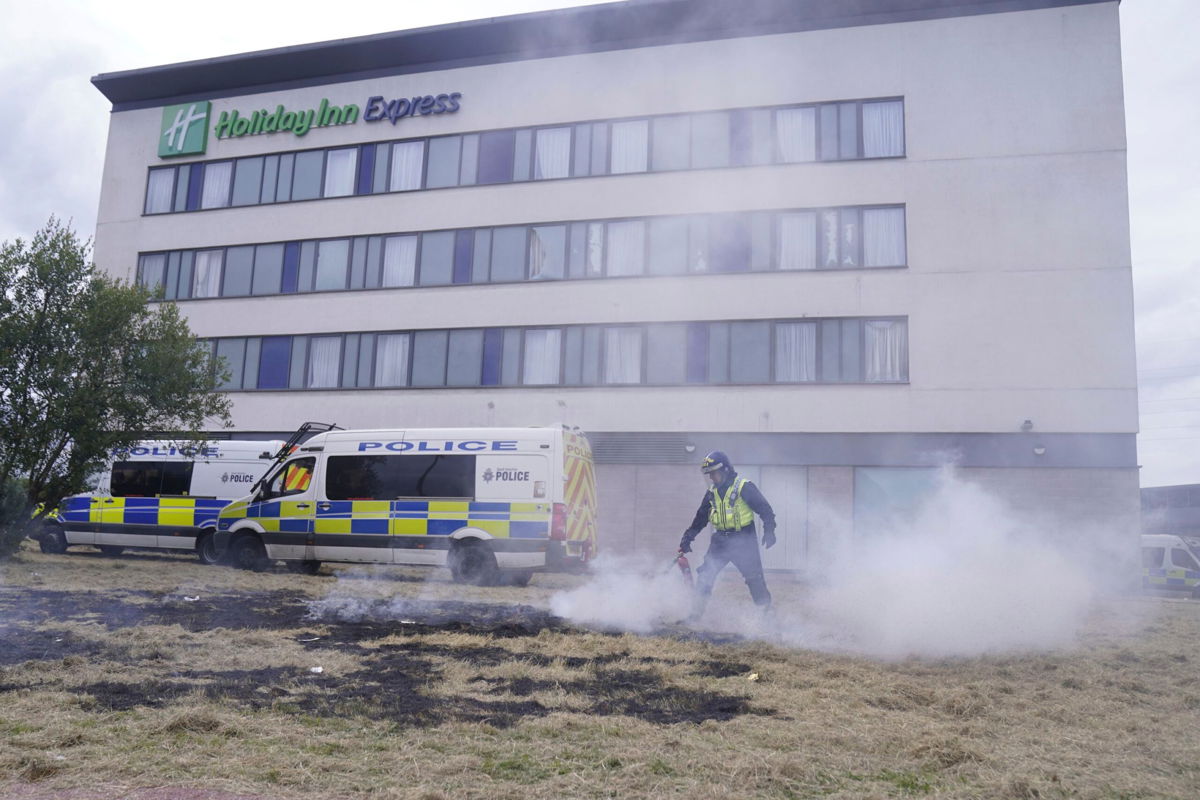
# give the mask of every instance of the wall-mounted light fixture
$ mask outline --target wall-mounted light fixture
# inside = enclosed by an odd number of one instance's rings
[[[1042,445],[1036,445],[1033,449],[1033,453],[1037,456],[1041,456],[1045,454],[1046,448]]]
[[[1021,431],[1028,432],[1032,430],[1034,426],[1031,419],[1025,419],[1020,427]]]
[[[689,453],[693,453],[696,449],[695,445],[691,443],[687,443],[684,447],[685,452]]]

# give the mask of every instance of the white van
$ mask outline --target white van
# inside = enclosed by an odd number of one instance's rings
[[[47,526],[38,538],[43,552],[60,553],[73,545],[96,545],[106,554],[115,555],[129,547],[174,550],[194,550],[202,562],[212,564],[217,558],[212,535],[220,509],[247,491],[266,471],[283,443],[279,441],[212,441],[182,444],[168,441],[144,441],[115,456],[98,477],[95,491],[66,497],[58,506],[57,525]]]
[[[1142,534],[1141,547],[1143,571],[1143,589],[1152,590],[1189,592],[1192,597],[1200,599],[1200,537],[1165,534]]]
[[[386,430],[331,430],[312,437],[292,451],[252,494],[224,508],[218,518],[217,546],[240,568],[261,569],[272,560],[283,560],[295,571],[315,572],[322,562],[353,562],[448,566],[455,580],[483,585],[501,582],[525,585],[534,571],[592,559],[596,553],[596,490],[590,445],[582,433],[562,427],[536,428],[466,428]]]

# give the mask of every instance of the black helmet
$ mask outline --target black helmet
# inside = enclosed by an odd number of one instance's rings
[[[711,451],[703,460],[701,464],[701,471],[706,474],[721,470],[732,471],[732,466],[727,455],[721,451]]]

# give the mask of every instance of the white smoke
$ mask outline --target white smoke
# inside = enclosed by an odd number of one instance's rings
[[[849,524],[842,525],[847,535],[809,567],[806,587],[799,589],[777,575],[767,575],[776,597],[777,623],[769,637],[790,646],[862,654],[882,658],[969,656],[1005,652],[1045,651],[1071,647],[1106,577],[1096,566],[1106,553],[1133,551],[1113,543],[1114,535],[1092,530],[1065,538],[1051,526],[1024,517],[976,485],[961,481],[947,468],[937,488],[912,517],[875,536],[852,539]],[[647,633],[687,614],[690,602],[685,586],[669,570],[656,575],[632,568],[629,562],[597,562],[593,579],[584,585],[551,598],[552,611],[575,622]],[[765,630],[748,597],[731,595],[737,604],[710,605],[705,621],[722,627],[734,622],[746,636],[759,637]],[[731,565],[724,577],[737,578]]]
[[[669,559],[663,558],[656,562],[643,558],[600,555],[592,565],[593,577],[581,586],[556,594],[549,599],[552,613],[579,624],[640,633],[648,633],[687,616],[691,610],[692,596],[677,566]]]

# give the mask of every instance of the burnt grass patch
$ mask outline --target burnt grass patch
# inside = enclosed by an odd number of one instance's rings
[[[595,716],[628,716],[659,724],[696,723],[748,714],[771,715],[773,710],[753,707],[746,696],[672,685],[661,676],[667,669],[694,677],[731,677],[749,672],[747,664],[714,660],[694,662],[648,657],[632,658],[627,650],[584,657],[515,652],[491,642],[535,636],[543,630],[570,632],[571,625],[539,608],[459,602],[364,603],[352,614],[324,611],[302,592],[232,592],[196,597],[138,592],[72,592],[0,589],[0,667],[79,655],[90,662],[101,661],[154,669],[162,677],[127,681],[106,680],[73,685],[34,674],[21,681],[0,683],[0,694],[32,688],[57,688],[81,696],[80,708],[101,712],[164,707],[200,696],[247,712],[269,711],[319,717],[361,717],[389,721],[398,728],[434,726],[450,722],[480,722],[504,729],[525,718],[545,716],[556,710],[533,697],[540,691],[564,691],[584,700],[571,708]],[[181,669],[133,655],[127,650],[52,629],[56,622],[90,622],[111,630],[137,626],[178,625],[191,633],[221,628],[232,630],[289,630],[307,650],[353,652],[362,668],[337,676],[292,666],[245,670]],[[534,675],[514,678],[477,676],[469,680],[469,694],[440,693],[446,663],[465,663],[478,670],[515,663],[526,664]],[[461,644],[431,643],[420,635],[437,632],[475,635]],[[569,672],[556,680],[537,676],[539,670],[555,665]],[[401,637],[401,642],[378,643],[384,638]]]

